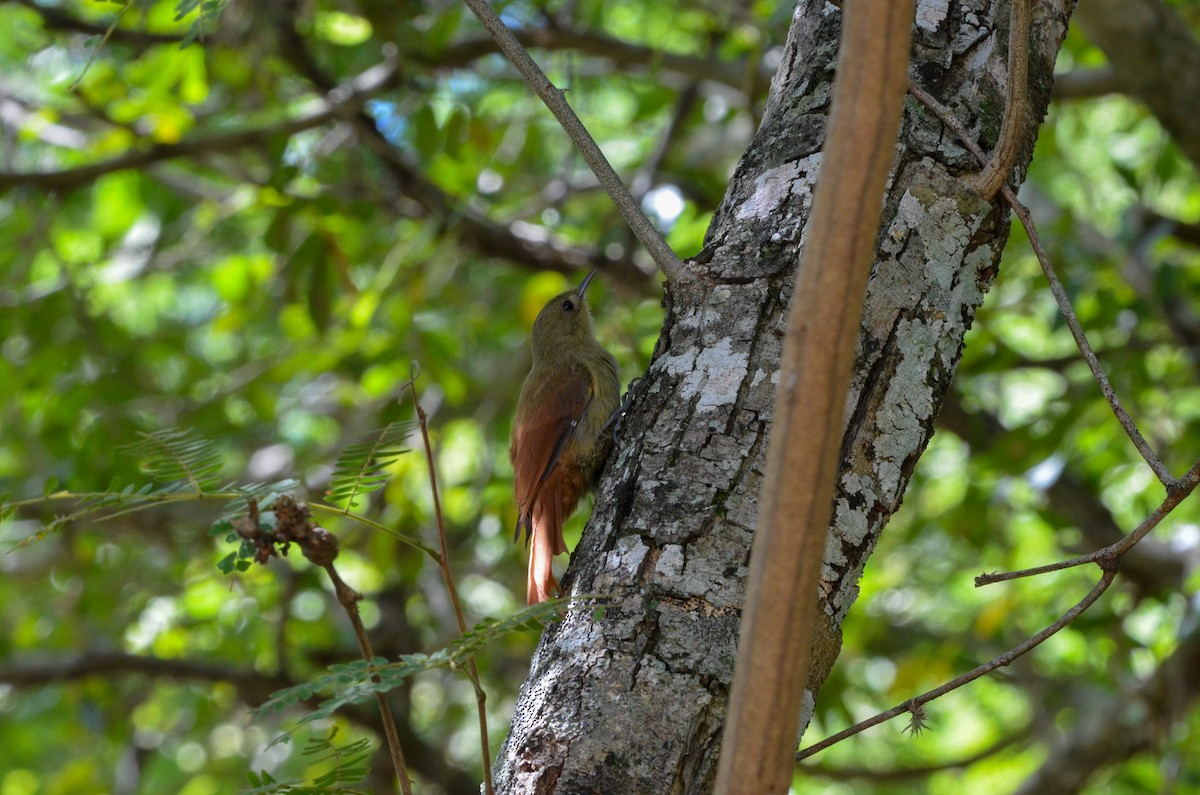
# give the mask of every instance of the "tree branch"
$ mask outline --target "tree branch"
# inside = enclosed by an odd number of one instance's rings
[[[1083,544],[1091,550],[1108,547],[1125,536],[1110,510],[1096,495],[1095,490],[1068,466],[1045,490],[1048,510],[1059,515],[1064,521],[1078,528],[1084,539]],[[936,421],[938,426],[953,433],[968,444],[974,451],[1005,455],[1013,448],[1028,444],[1029,440],[1018,432],[1006,430],[994,415],[979,410],[968,411],[953,388],[947,395]],[[1121,559],[1121,576],[1146,593],[1171,592],[1183,586],[1187,569],[1178,552],[1152,539],[1144,539]]]
[[[1124,407],[1103,370],[1077,318],[1067,295],[1041,242],[1028,211],[1008,186],[1001,187],[1001,193],[1023,225],[1033,250],[1046,277],[1052,294],[1083,357],[1118,421],[1139,452],[1163,485],[1169,490],[1178,484],[1157,454],[1149,445]],[[982,163],[986,162],[985,155],[950,111],[933,97],[914,83],[910,83],[909,92],[927,107],[958,136],[962,145]]]
[[[919,712],[923,705],[967,684],[992,671],[1008,665],[1033,649],[1071,623],[1094,603],[1111,585],[1117,573],[1116,566],[1111,566],[1103,571],[1102,577],[1083,599],[1052,624],[1007,652],[936,688],[891,708],[808,747],[795,754],[797,762],[865,730],[902,714]]]
[[[263,145],[276,135],[293,135],[342,117],[361,106],[364,101],[389,86],[398,74],[398,60],[389,58],[328,93],[321,108],[266,126],[198,136],[175,143],[155,143],[145,149],[132,151],[105,161],[59,171],[19,172],[0,172],[0,190],[21,187],[54,192],[68,192],[90,184],[101,176],[118,171],[141,168],[168,160]]]
[[[1186,22],[1171,5],[1161,0],[1087,0],[1078,4],[1074,17],[1087,37],[1104,51],[1117,78],[1131,96],[1142,102],[1158,119],[1193,165],[1200,169],[1200,114],[1196,113],[1196,97],[1200,95],[1200,46]]]
[[[977,587],[1061,570],[1091,563],[1103,564],[1107,561],[1115,561],[1124,555],[1149,533],[1179,504],[1195,489],[1200,480],[1200,459],[1198,459],[1185,476],[1168,486],[1167,495],[1157,508],[1136,528],[1117,542],[1088,554],[1046,565],[1010,572],[978,575],[974,580]]]
[[[1078,68],[1055,77],[1051,95],[1053,100],[1062,101],[1089,99],[1116,93],[1125,93],[1127,87],[1110,67],[1103,68]]]
[[[426,212],[457,232],[462,243],[486,256],[497,257],[534,270],[548,270],[570,275],[582,270],[601,270],[615,276],[632,289],[648,294],[654,292],[654,286],[646,273],[631,263],[613,262],[595,247],[570,246],[519,233],[516,226],[505,226],[468,207],[436,185],[384,136],[375,120],[366,109],[361,107],[349,117],[365,144],[381,162],[399,192],[411,199]],[[283,12],[274,21],[283,56],[303,77],[324,93],[336,83],[319,65],[292,23],[292,17]]]
[[[723,61],[715,57],[702,58],[653,48],[596,32],[548,27],[534,28],[527,27],[510,29],[521,46],[549,51],[570,50],[606,60],[617,66],[641,66],[669,71],[690,79],[716,82],[747,93],[750,98],[756,96],[769,85],[773,70],[760,60],[754,63]],[[491,37],[473,37],[456,42],[423,62],[436,67],[460,67],[472,63],[484,55],[500,52],[499,46]]]
[[[624,219],[648,251],[658,267],[671,283],[688,278],[688,272],[679,258],[671,249],[631,195],[582,123],[565,100],[565,91],[554,86],[492,9],[486,0],[464,0],[466,4],[490,32],[501,49],[552,113],[579,150],[581,155],[611,198]]]

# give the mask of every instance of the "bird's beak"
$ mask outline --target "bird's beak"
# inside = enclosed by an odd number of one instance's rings
[[[576,291],[580,296],[583,296],[587,288],[596,274],[595,269],[586,275],[577,288]]]

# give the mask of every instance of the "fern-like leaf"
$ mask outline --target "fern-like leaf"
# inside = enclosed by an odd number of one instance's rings
[[[362,703],[374,698],[376,693],[390,691],[418,673],[436,668],[449,667],[453,670],[463,670],[468,659],[485,646],[508,634],[522,630],[539,629],[542,624],[561,613],[572,600],[577,606],[582,599],[578,596],[570,600],[564,598],[550,600],[527,607],[503,619],[486,619],[475,626],[449,646],[429,654],[403,655],[394,663],[378,656],[370,661],[360,660],[330,666],[328,673],[307,682],[274,693],[258,710],[259,715],[274,713],[308,700],[322,692],[334,693],[298,721],[297,727],[330,716],[344,706]],[[290,736],[286,733],[273,740],[272,745],[286,741]],[[583,601],[598,601],[599,597],[582,597]]]
[[[265,770],[260,773],[248,772],[248,778],[254,789],[243,791],[243,795],[370,795],[370,790],[359,787],[369,776],[369,758],[372,750],[370,742],[364,738],[341,746],[336,746],[333,741],[339,731],[335,725],[326,736],[312,736],[301,753],[309,767],[321,767],[332,763],[331,770],[318,776],[309,785],[277,781]]]
[[[410,422],[393,422],[376,432],[369,440],[347,447],[337,459],[327,495],[327,502],[340,505],[347,511],[357,507],[359,498],[382,487],[391,477],[385,470],[402,455],[410,450],[401,445],[415,425]]]
[[[220,453],[213,442],[202,437],[193,430],[175,428],[140,434],[142,441],[117,448],[122,452],[142,459],[142,469],[156,479],[167,481],[178,481],[198,495],[214,489],[219,482],[218,475],[221,469]]]

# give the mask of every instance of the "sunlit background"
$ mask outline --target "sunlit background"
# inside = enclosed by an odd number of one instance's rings
[[[175,2],[2,1],[0,9],[0,287],[0,491],[9,501],[147,482],[120,446],[161,428],[189,428],[218,445],[226,482],[300,481],[299,494],[322,500],[339,452],[388,422],[413,417],[405,382],[418,362],[417,398],[429,414],[453,567],[469,622],[511,614],[523,604],[524,550],[513,543],[509,421],[528,364],[527,332],[542,303],[594,266],[602,271],[589,293],[600,337],[619,359],[625,384],[648,366],[663,314],[647,260],[556,125],[460,4],[345,2],[194,4],[179,21]],[[216,565],[233,547],[207,531],[221,507],[194,501],[99,521],[88,516],[9,552],[75,503],[52,500],[17,510],[0,529],[0,795],[237,792],[260,770],[283,782],[309,783],[333,764],[303,753],[310,736],[379,741],[371,703],[301,729],[291,743],[269,744],[304,713],[250,716],[267,695],[359,654],[327,578],[298,555],[228,577]],[[1091,382],[1019,227],[970,337],[942,421],[870,563],[807,743],[937,685],[1014,645],[1059,616],[1091,587],[1095,571],[1078,570],[975,590],[975,574],[1052,562],[1137,525],[1163,496]],[[1195,171],[1149,112],[1118,94],[1059,100],[1050,109],[1023,193],[1118,394],[1177,475],[1200,451],[1197,318],[1200,200]],[[680,255],[696,254],[730,172],[752,137],[790,14],[787,4],[584,2],[505,4],[505,22],[529,32],[532,49]],[[1200,511],[1185,502],[1146,542],[1151,555],[1078,622],[1023,660],[931,705],[928,731],[911,737],[894,721],[816,757],[806,793],[1011,793],[1040,766],[1057,740],[1116,713],[1138,728],[1149,719],[1132,695],[1196,629]],[[436,564],[388,534],[330,519],[343,544],[337,567],[357,591],[380,656],[437,651],[459,634]],[[473,689],[460,673],[438,668],[394,692],[403,743],[421,792],[475,793],[482,769]],[[1192,711],[1098,770],[1086,792],[1114,794],[1200,790],[1200,712]],[[376,522],[436,546],[426,458],[419,448],[397,459],[389,483],[358,508]],[[501,741],[538,634],[529,630],[497,639],[479,659],[493,754]],[[360,103],[307,126],[329,90],[394,59],[394,77]],[[1073,31],[1058,63],[1061,74],[1104,66],[1104,56]],[[79,169],[146,152],[131,168]],[[567,527],[571,548],[583,528],[584,510]],[[370,784],[387,792],[386,759]]]

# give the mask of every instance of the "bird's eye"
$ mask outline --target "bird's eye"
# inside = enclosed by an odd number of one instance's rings
[[[575,305],[573,301],[569,299],[565,299],[562,303],[562,309],[567,312],[573,311],[575,309]]]

